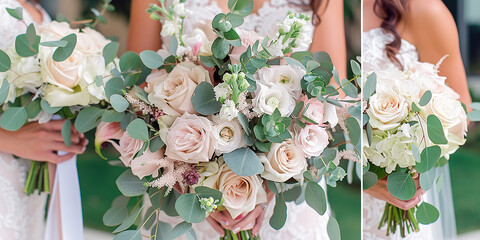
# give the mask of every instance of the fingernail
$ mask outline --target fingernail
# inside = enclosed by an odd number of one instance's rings
[[[226,220],[221,220],[221,224],[225,226],[228,226],[228,222],[224,221]]]
[[[240,230],[242,228],[239,227],[235,228],[233,231],[236,235]]]
[[[243,214],[238,215],[240,216],[236,216],[238,217],[233,220],[238,220],[242,218],[243,216]]]

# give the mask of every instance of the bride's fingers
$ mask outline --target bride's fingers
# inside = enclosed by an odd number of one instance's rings
[[[223,227],[220,226],[216,220],[211,217],[207,217],[206,219],[209,224],[213,227],[213,229],[219,233],[222,238],[225,235]]]
[[[217,212],[210,214],[209,217],[213,218],[216,222],[222,225],[224,229],[225,227],[227,230],[230,225],[230,221],[226,221],[228,220],[226,216],[220,212]]]
[[[60,156],[54,153],[49,153],[47,157],[47,162],[50,162],[56,164],[61,163],[72,158],[72,157],[76,155],[73,153],[69,153],[66,155],[64,155]]]
[[[263,208],[261,205],[257,205],[255,209],[246,215],[246,216],[233,226],[233,231],[235,234],[242,230],[246,230],[244,229],[249,225],[255,224],[256,222],[257,217],[263,212]]]
[[[255,226],[253,227],[252,232],[253,236],[257,236],[258,233],[262,225],[265,215],[265,211],[263,211],[258,217],[256,220]]]

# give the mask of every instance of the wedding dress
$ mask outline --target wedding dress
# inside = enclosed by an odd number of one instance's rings
[[[30,196],[26,195],[23,190],[25,185],[26,177],[30,161],[16,158],[10,154],[0,152],[0,240],[13,240],[36,239],[41,239],[43,235],[46,194],[39,195],[35,193]],[[10,47],[14,42],[16,36],[26,31],[25,24],[12,17],[7,13],[6,8],[16,8],[22,6],[15,0],[0,0],[0,49],[4,51]],[[23,14],[24,21],[28,24],[34,22],[31,16],[24,9]],[[37,5],[37,7],[43,14],[43,24],[49,22],[50,18],[42,8]]]
[[[328,240],[327,230],[327,224],[330,213],[330,208],[322,217],[304,202],[298,205],[293,202],[287,203],[287,220],[285,226],[281,229],[277,231],[270,226],[269,221],[273,213],[274,201],[272,201],[266,209],[265,217],[259,234],[262,239],[278,239],[301,240],[305,239],[318,240]],[[246,17],[244,24],[240,27],[246,30],[254,30],[260,35],[274,37],[277,31],[276,23],[283,21],[289,11],[296,12],[301,12],[311,14],[311,11],[307,11],[299,6],[305,1],[299,0],[294,1],[288,0],[272,0],[264,3],[262,7],[256,12]],[[212,20],[214,16],[223,11],[214,0],[191,0],[186,2],[189,10],[193,11],[193,15],[186,18],[185,23],[185,29],[191,29],[192,25],[201,22],[207,22]],[[215,239],[219,239],[219,234],[210,226],[208,222],[204,222],[192,225],[199,240]],[[174,226],[183,220],[178,217],[169,217],[163,211],[159,219]],[[322,180],[321,185],[326,191],[326,183]],[[184,235],[181,239],[186,239]],[[307,49],[297,49],[300,50],[309,50]],[[164,42],[169,39],[164,39]]]
[[[437,169],[437,176],[443,175],[438,183],[425,193],[422,200],[434,205],[440,212],[440,217],[435,223],[428,225],[420,225],[420,232],[410,234],[405,238],[401,238],[399,231],[395,234],[390,236],[386,236],[386,226],[379,230],[378,228],[385,206],[385,201],[373,197],[368,194],[363,194],[363,239],[368,240],[381,240],[385,239],[398,240],[402,239],[409,240],[450,240],[455,239],[456,231],[453,203],[451,189],[449,170],[448,163],[445,167]],[[393,36],[384,32],[380,27],[363,33],[362,45],[363,45],[362,53],[363,67],[365,72],[375,72],[375,71],[392,69],[396,67],[388,58],[385,51],[385,45],[393,40]],[[401,47],[397,55],[397,57],[403,65],[413,62],[419,61],[418,57],[418,53],[415,46],[406,40],[402,39]]]

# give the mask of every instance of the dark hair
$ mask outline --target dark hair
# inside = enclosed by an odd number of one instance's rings
[[[313,13],[312,20],[313,25],[317,25],[320,24],[321,20],[321,18],[319,14],[319,10],[322,5],[322,2],[325,0],[302,0],[300,4],[298,3],[292,3],[290,0],[289,2],[294,5],[304,7],[305,9],[312,10]],[[326,0],[328,5],[329,0]]]
[[[396,28],[402,19],[407,8],[408,0],[375,0],[374,11],[377,16],[382,19],[381,27],[385,32],[393,35],[394,39],[391,43],[386,44],[385,49],[387,56],[393,64],[394,63],[398,67],[403,70],[403,66],[399,59],[396,56],[401,47],[402,42],[401,37]]]

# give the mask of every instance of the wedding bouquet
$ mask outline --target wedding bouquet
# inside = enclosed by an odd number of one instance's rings
[[[450,155],[466,142],[467,124],[466,109],[459,100],[459,95],[445,84],[445,77],[438,76],[438,68],[441,62],[436,65],[420,62],[416,62],[406,66],[404,71],[393,69],[386,71],[371,73],[364,84],[364,126],[366,139],[363,147],[365,162],[364,188],[366,189],[376,184],[377,180],[387,176],[387,188],[392,195],[401,200],[409,200],[415,196],[417,189],[414,178],[418,177],[421,188],[427,192],[440,176],[436,176],[436,168],[446,165]],[[395,233],[399,228],[402,238],[412,231],[419,231],[419,224],[430,224],[436,221],[439,216],[438,210],[430,204],[424,202],[419,205],[406,211],[387,203],[379,228],[387,224],[387,235]]]
[[[360,104],[355,100],[337,100],[339,88],[353,99],[359,94],[354,82],[360,75],[360,65],[352,60],[353,70],[356,76],[350,80],[340,80],[327,53],[295,52],[296,48],[311,41],[305,30],[309,15],[290,13],[279,26],[279,33],[272,39],[241,29],[244,17],[251,13],[253,4],[251,0],[229,1],[229,14],[220,13],[212,20],[184,32],[183,23],[189,11],[182,2],[177,1],[167,8],[164,4],[152,5],[148,11],[153,19],[162,21],[162,37],[171,37],[165,48],[157,52],[145,51],[139,54],[129,52],[120,57],[119,68],[113,69],[114,77],[105,84],[105,91],[117,118],[105,119],[97,129],[95,144],[98,153],[102,156],[101,149],[105,142],[110,142],[119,153],[121,162],[128,168],[115,182],[123,195],[116,199],[104,216],[104,224],[115,227],[116,239],[141,239],[141,229],[151,229],[152,238],[168,231],[172,239],[185,234],[193,238],[192,223],[202,222],[211,212],[226,210],[234,218],[251,211],[259,204],[267,202],[267,190],[275,194],[275,211],[269,222],[274,229],[282,228],[286,220],[286,201],[306,202],[322,216],[328,208],[324,190],[318,183],[324,177],[329,185],[333,186],[346,175],[346,171],[338,165],[341,158],[358,161],[360,145]],[[172,216],[180,215],[185,221],[172,228],[167,224],[154,220],[161,210]],[[236,233],[227,230],[225,239],[257,239],[249,230]],[[329,231],[332,240],[339,235],[337,221],[331,217]],[[340,87],[329,85],[332,76]],[[128,230],[135,222],[139,230]],[[138,87],[146,81],[146,88]],[[128,204],[131,198],[135,204]]]
[[[33,24],[29,25],[25,34],[18,35],[15,42],[6,52],[0,50],[0,77],[1,81],[0,94],[0,100],[2,115],[0,122],[0,127],[10,131],[16,131],[29,122],[34,121],[45,123],[50,121],[55,114],[66,120],[62,129],[62,133],[66,146],[70,146],[71,120],[76,119],[75,126],[77,130],[83,132],[93,129],[90,113],[94,107],[89,106],[107,100],[103,86],[106,82],[114,65],[114,58],[105,58],[102,54],[104,47],[117,44],[108,40],[92,28],[72,29],[67,22],[60,22],[54,21],[37,29]],[[33,161],[26,181],[25,192],[30,195],[36,188],[41,192],[50,192],[48,173],[48,167],[46,163]],[[11,16],[23,22],[22,8],[12,9],[7,9]]]

